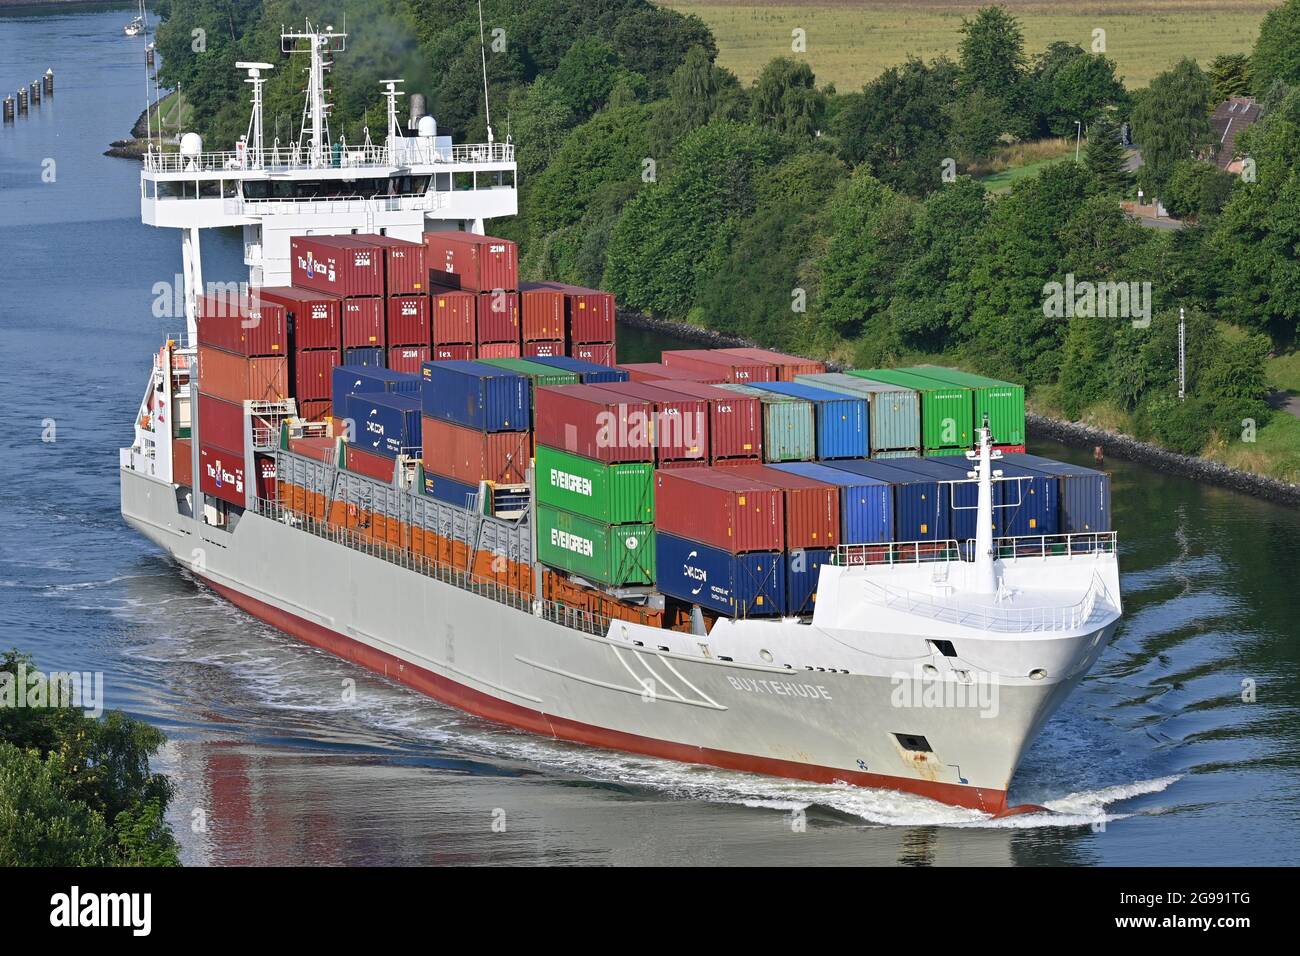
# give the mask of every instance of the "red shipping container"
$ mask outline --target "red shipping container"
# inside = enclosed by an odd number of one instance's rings
[[[291,396],[288,356],[250,358],[206,346],[198,346],[198,387],[201,392],[232,402],[242,402],[247,399],[261,401],[281,401]]]
[[[192,488],[193,480],[192,444],[190,439],[173,438],[172,443],[172,483]]]
[[[327,418],[332,416],[333,404],[331,399],[297,400],[298,416],[306,421],[317,422],[323,421]]]
[[[661,359],[667,366],[712,373],[720,366],[724,371],[727,382],[744,384],[749,382],[778,381],[777,367],[769,362],[752,360],[726,354],[718,350],[693,349],[664,351]]]
[[[473,360],[476,356],[476,347],[471,344],[445,344],[443,345],[435,345],[431,348],[432,353],[431,360],[436,361],[459,360]]]
[[[840,543],[839,489],[832,485],[758,464],[753,464],[727,470],[745,479],[760,482],[782,490],[784,497],[786,548],[834,548]]]
[[[342,312],[343,348],[385,347],[385,337],[385,303],[383,298],[375,297],[352,297],[343,299]]]
[[[198,432],[203,445],[234,452],[242,455],[245,447],[244,436],[244,407],[242,402],[236,403],[200,393],[198,400]]]
[[[569,339],[576,343],[609,343],[615,340],[616,311],[615,298],[612,293],[576,286],[553,283],[565,293],[567,326]]]
[[[344,463],[346,470],[390,484],[394,479],[396,464],[396,459],[350,444],[344,443]]]
[[[519,291],[522,333],[524,342],[537,341],[559,341],[565,339],[565,318],[566,296],[554,283],[542,282],[522,282]]]
[[[397,346],[389,348],[388,357],[388,366],[390,370],[419,375],[422,364],[432,359],[432,349],[428,346]]]
[[[258,498],[273,501],[277,500],[277,475],[275,459],[273,455],[257,454],[255,458],[256,492]]]
[[[427,472],[470,484],[484,480],[506,484],[525,483],[532,452],[532,437],[530,432],[483,432],[425,416],[421,422],[423,461]]]
[[[332,293],[339,296],[381,296],[385,294],[383,264],[383,251],[361,238],[350,236],[299,236],[290,238],[290,266],[291,284],[297,287]]]
[[[653,406],[650,402],[633,399],[623,399],[594,385],[569,385],[537,388],[534,392],[534,428],[537,443],[607,463],[653,461]]]
[[[577,358],[612,367],[616,364],[615,344],[611,343],[592,343],[576,344],[571,347],[571,356]]]
[[[428,345],[432,340],[430,322],[430,301],[428,295],[422,294],[390,296],[387,301],[386,339],[389,345]]]
[[[337,438],[313,436],[311,437],[289,438],[289,450],[294,453],[321,462],[332,464],[336,462],[339,442]]]
[[[477,321],[476,338],[477,343],[520,341],[519,296],[514,291],[498,291],[479,293],[476,308]]]
[[[655,525],[657,530],[701,542],[736,553],[756,551],[780,551],[785,549],[784,492],[767,484],[734,474],[732,469],[721,470],[700,467],[655,471]]]
[[[263,301],[275,303],[285,308],[291,320],[293,347],[297,349],[341,348],[341,298],[325,293],[291,287],[264,287],[256,291]]]
[[[718,368],[715,372],[697,371],[669,367],[659,363],[626,363],[615,366],[629,373],[630,380],[645,382],[668,381],[681,381],[716,384],[726,382],[725,370]]]
[[[431,282],[451,288],[479,292],[497,289],[514,290],[518,288],[518,257],[516,244],[508,240],[455,231],[425,232],[423,236]]]
[[[198,301],[198,343],[241,355],[261,357],[266,356],[287,355],[289,351],[288,322],[285,308],[268,300],[246,298],[232,292],[201,296]]]
[[[551,341],[524,341],[522,351],[522,357],[561,357],[565,356],[564,343],[561,339]]]
[[[702,459],[696,460],[666,461],[655,464],[656,470],[691,468],[704,468],[709,467],[709,462]]]
[[[518,342],[503,342],[501,343],[481,343],[475,349],[477,358],[521,358],[521,348]]]
[[[417,243],[386,236],[366,234],[354,237],[381,249],[383,257],[383,272],[385,280],[385,294],[391,296],[423,293],[427,291],[429,281],[425,247],[422,242]]]
[[[699,460],[706,461],[709,453],[709,405],[705,400],[675,392],[646,383],[622,382],[618,383],[601,383],[594,386],[622,398],[642,400],[652,402],[655,410],[654,429],[654,441],[657,461]]]
[[[314,350],[295,353],[295,396],[299,403],[300,411],[305,401],[331,399],[332,369],[336,366],[342,364],[341,350]]]
[[[245,462],[242,456],[226,450],[213,448],[200,440],[199,466],[200,470],[200,492],[241,507],[246,506]]]
[[[432,344],[471,344],[475,342],[477,306],[477,297],[476,293],[434,287],[431,293]]]
[[[826,372],[826,364],[817,361],[759,348],[726,348],[718,351],[743,360],[776,365],[779,381],[793,382],[798,375],[813,374],[821,374]]]
[[[704,400],[709,404],[710,460],[735,459],[762,460],[763,411],[761,399],[741,395],[706,384],[686,381],[666,381],[657,384],[664,389]]]

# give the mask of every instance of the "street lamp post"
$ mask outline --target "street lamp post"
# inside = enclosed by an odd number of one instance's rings
[[[1076,162],[1078,162],[1080,157],[1081,133],[1081,120],[1076,120]]]

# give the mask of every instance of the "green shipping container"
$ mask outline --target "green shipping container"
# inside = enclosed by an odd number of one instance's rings
[[[968,449],[973,446],[974,391],[967,387],[943,383],[917,374],[895,370],[870,369],[866,370],[850,370],[847,374],[871,380],[913,389],[921,396],[922,447],[926,454],[932,454],[939,449],[950,448]]]
[[[1025,411],[1025,391],[1023,386],[959,370],[933,366],[921,366],[904,370],[941,382],[972,388],[974,392],[974,410],[973,427],[979,428],[987,413],[995,444],[1021,445],[1026,442]]]
[[[537,522],[538,557],[541,563],[610,586],[653,584],[655,580],[655,553],[654,526],[648,524],[608,525],[579,515],[540,505],[536,510]]]
[[[609,465],[540,445],[535,450],[535,478],[536,496],[539,504],[586,516],[599,522],[609,525],[654,523],[654,469],[651,463],[626,463]]]
[[[921,415],[919,394],[914,390],[876,382],[843,373],[820,373],[796,376],[796,381],[839,392],[867,398],[869,402],[869,437],[872,457],[880,457],[882,452],[895,451],[915,452],[921,448]]]
[[[763,406],[763,450],[765,462],[811,461],[816,459],[816,440],[815,409],[813,403],[806,400],[738,384],[721,384],[717,387],[762,400]]]
[[[579,384],[580,377],[575,373],[516,358],[494,358],[492,359],[475,359],[479,363],[495,367],[529,377],[535,386],[545,386]]]

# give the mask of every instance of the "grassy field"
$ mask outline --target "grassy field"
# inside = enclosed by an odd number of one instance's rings
[[[806,58],[822,83],[833,82],[841,92],[858,89],[886,68],[914,55],[927,59],[946,53],[955,57],[961,21],[984,3],[953,0],[865,0],[667,0],[666,6],[699,16],[714,32],[720,48],[719,62],[748,82],[776,55],[791,55],[791,31],[798,27],[806,31]],[[1030,56],[1057,39],[1091,47],[1094,28],[1105,30],[1106,50],[1130,89],[1142,86],[1186,55],[1206,66],[1217,54],[1251,51],[1261,18],[1280,0],[1081,0],[1077,4],[1059,0],[1000,0],[1021,22]]]

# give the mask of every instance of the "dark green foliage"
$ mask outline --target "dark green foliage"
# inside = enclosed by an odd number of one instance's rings
[[[1161,195],[1177,163],[1200,153],[1210,146],[1209,108],[1211,93],[1210,80],[1193,60],[1184,59],[1171,69],[1158,75],[1137,100],[1132,119],[1134,137],[1141,148],[1144,163],[1139,172],[1139,181],[1149,195]]]
[[[160,730],[114,711],[99,720],[87,716],[77,707],[0,707],[0,866],[62,866],[177,865],[179,849],[163,817],[173,791],[167,777],[152,772],[148,762],[165,740]],[[36,669],[31,659],[12,650],[0,656],[0,672],[16,680],[21,665],[29,676]]]
[[[1231,192],[1234,177],[1207,161],[1188,159],[1175,164],[1162,198],[1167,209],[1175,217],[1196,220],[1218,213],[1226,202]]]
[[[1007,124],[1003,112],[1004,106],[1003,101],[980,88],[967,93],[944,107],[949,132],[950,154],[964,164],[968,165],[987,158],[998,144],[1001,135]]]
[[[1277,80],[1292,86],[1300,83],[1300,0],[1288,0],[1283,5],[1269,12],[1262,22],[1257,40],[1251,56],[1252,84],[1256,94],[1263,95]]]
[[[755,211],[755,179],[760,169],[776,162],[783,151],[779,138],[767,131],[731,122],[714,122],[690,134],[676,148],[670,174],[647,186],[626,207],[608,246],[606,282],[629,306],[664,315],[683,315],[693,305],[700,283],[724,258],[737,223]]]
[[[963,18],[960,32],[959,57],[962,87],[967,90],[982,89],[994,95],[1003,95],[1018,86],[1025,69],[1024,37],[1018,21],[999,5],[981,8],[971,20]]]
[[[956,99],[958,71],[954,63],[942,58],[928,65],[917,59],[911,59],[901,67],[890,67],[864,89],[861,97],[849,100],[836,114],[834,131],[842,158],[851,165],[865,164],[875,178],[895,189],[920,197],[943,185],[944,160],[952,156],[947,106]]]
[[[1088,130],[1088,141],[1085,153],[1085,166],[1094,178],[1098,189],[1106,194],[1120,196],[1126,195],[1132,180],[1125,167],[1125,152],[1121,141],[1119,128],[1107,115],[1101,115]]]
[[[1208,70],[1212,84],[1212,98],[1214,103],[1221,103],[1234,96],[1244,96],[1250,92],[1252,84],[1252,73],[1250,59],[1246,54],[1224,54],[1215,58],[1211,63]]]
[[[810,137],[820,129],[825,110],[826,96],[816,88],[814,75],[807,63],[780,56],[769,62],[756,81],[750,99],[750,118],[755,124],[772,129],[778,133]]]
[[[1046,135],[1067,136],[1077,133],[1076,121],[1080,121],[1085,129],[1095,122],[1109,107],[1126,107],[1128,94],[1116,76],[1114,62],[1103,55],[1087,53],[1075,46],[1075,53],[1055,62],[1037,77],[1036,89],[1041,128]]]

